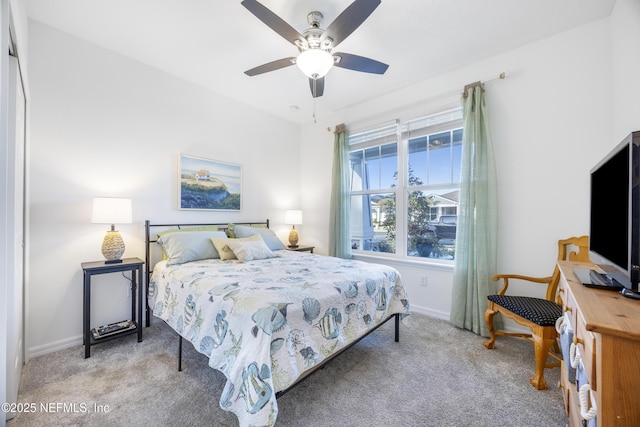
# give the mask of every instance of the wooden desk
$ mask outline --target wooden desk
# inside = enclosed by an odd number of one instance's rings
[[[585,287],[578,280],[573,272],[573,268],[591,268],[592,264],[561,261],[558,263],[561,273],[558,295],[562,301],[563,311],[568,312],[574,334],[574,342],[580,351],[590,385],[596,399],[597,411],[597,427],[617,426],[640,426],[640,301],[624,297],[617,291],[601,290]],[[561,384],[570,426],[582,426],[582,419],[580,412],[578,394],[575,384],[568,382],[564,363],[561,378]]]

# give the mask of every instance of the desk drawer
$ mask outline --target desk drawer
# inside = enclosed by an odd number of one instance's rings
[[[558,286],[558,288],[556,296],[556,303],[563,307],[564,308],[566,304],[566,296],[569,291],[568,290],[568,285],[565,280],[564,276],[561,276]]]
[[[581,414],[580,413],[580,409],[579,402],[578,393],[574,388],[569,395],[569,427],[583,427]]]
[[[568,381],[568,376],[567,367],[563,361],[561,361],[561,367],[560,388],[562,393],[565,412],[568,418],[570,413],[569,409],[570,399],[570,388],[576,386]]]
[[[574,341],[582,357],[582,362],[586,371],[588,381],[593,391],[597,390],[596,359],[595,351],[596,347],[595,342],[595,335],[591,332],[586,330],[584,322],[581,316],[576,316],[577,323],[577,327],[574,331]]]
[[[578,308],[577,310],[577,305],[574,298],[572,294],[569,290],[565,288],[564,296],[563,312],[568,313],[569,315],[570,325],[572,330],[575,331],[578,329],[576,323]]]

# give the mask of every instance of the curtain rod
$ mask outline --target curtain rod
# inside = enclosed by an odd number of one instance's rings
[[[491,82],[497,80],[504,80],[508,75],[508,73],[503,71],[497,77],[485,80],[484,82],[486,83]]]
[[[510,76],[508,72],[503,71],[496,77],[490,78],[483,81],[480,81],[466,85],[465,84],[465,89],[461,96],[465,96],[466,90],[476,84],[483,84],[492,82],[498,80],[503,80]],[[404,106],[403,109],[409,108],[409,107],[418,105],[426,101],[425,100],[421,100],[414,103],[410,104],[410,106]],[[459,101],[453,101],[442,105],[439,107],[447,107],[455,104]],[[327,132],[332,132],[332,127],[327,127]],[[453,95],[453,91],[446,93],[450,96]],[[438,96],[443,97],[443,93]]]
[[[496,80],[502,80],[506,78],[507,77],[507,73],[503,71],[497,77],[489,79],[483,81],[481,80],[465,85],[464,88],[462,95],[465,99],[468,95],[468,91],[476,87],[480,87],[484,92],[484,84],[487,83],[492,82]]]

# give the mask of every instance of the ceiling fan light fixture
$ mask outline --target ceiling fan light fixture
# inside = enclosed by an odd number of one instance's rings
[[[300,70],[308,77],[314,79],[318,79],[325,76],[334,64],[333,56],[328,51],[320,49],[309,49],[300,53],[297,58],[296,63]]]

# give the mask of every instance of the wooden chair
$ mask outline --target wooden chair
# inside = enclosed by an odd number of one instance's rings
[[[521,337],[533,343],[535,349],[536,373],[531,377],[530,382],[537,390],[547,389],[543,371],[547,367],[556,367],[560,365],[561,357],[548,351],[553,345],[557,350],[557,333],[555,326],[557,319],[562,316],[562,308],[557,302],[556,293],[560,277],[560,272],[556,264],[552,276],[540,278],[510,274],[500,274],[492,277],[493,281],[503,280],[503,285],[497,295],[488,295],[488,307],[485,313],[485,319],[491,338],[482,344],[488,349],[494,349],[496,335]],[[588,242],[588,236],[580,236],[558,241],[558,260],[589,261]],[[546,299],[530,297],[505,295],[509,284],[509,279],[522,280],[535,283],[547,284]],[[531,334],[517,333],[510,333],[502,331],[494,331],[493,318],[498,313],[512,319],[519,324],[527,327],[531,330]],[[548,355],[559,362],[547,363]]]

